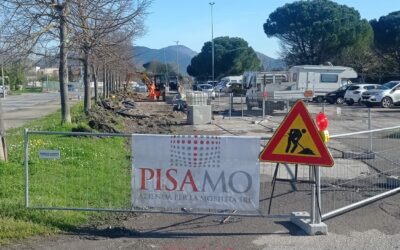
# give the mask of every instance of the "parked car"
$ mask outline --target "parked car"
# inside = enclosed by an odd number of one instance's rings
[[[135,91],[138,92],[147,92],[148,90],[146,85],[141,83],[137,84],[135,87]]]
[[[225,83],[226,82],[222,81],[218,83],[214,88],[215,91],[218,92],[222,92],[223,88],[225,87]]]
[[[197,86],[197,90],[199,91],[206,92],[208,93],[209,97],[214,98],[215,98],[215,92],[213,86],[210,84],[197,84],[199,85],[195,85]]]
[[[0,96],[3,97],[6,95],[7,95],[7,87],[3,88],[2,84],[1,86],[0,84]]]
[[[77,91],[76,87],[72,84],[68,84],[67,86],[68,90],[68,92],[72,92]]]
[[[352,84],[348,85],[345,85],[334,91],[327,93],[324,98],[328,103],[332,104],[336,103],[339,104],[343,104],[344,102],[344,96],[346,91]]]
[[[351,106],[352,105],[355,103],[361,103],[362,95],[365,91],[376,89],[381,85],[375,84],[355,84],[351,86],[346,90],[344,97],[344,99],[347,105]]]
[[[207,84],[209,84],[213,86],[214,88],[218,83],[218,81],[207,81]]]
[[[380,86],[376,89],[367,91],[362,94],[362,103],[364,103],[367,107],[371,107],[377,105],[379,105],[384,108],[388,108],[392,106],[393,104],[398,105],[400,105],[400,81],[390,81]]]

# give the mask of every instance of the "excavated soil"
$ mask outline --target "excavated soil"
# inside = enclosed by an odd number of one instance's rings
[[[91,111],[89,115],[89,126],[94,129],[104,132],[122,132],[129,133],[152,134],[169,134],[179,131],[182,126],[186,124],[186,114],[182,112],[173,110],[173,105],[169,105],[164,102],[158,101],[149,101],[145,93],[129,93],[118,93],[108,100],[104,100],[98,103],[96,108]],[[117,125],[122,119],[125,126],[124,131],[120,131]]]

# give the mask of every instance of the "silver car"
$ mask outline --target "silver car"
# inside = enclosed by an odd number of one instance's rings
[[[198,90],[204,92],[208,93],[208,96],[212,98],[215,98],[216,95],[214,89],[212,85],[208,84],[198,84],[197,87]]]
[[[362,95],[365,91],[377,89],[380,85],[374,84],[355,84],[351,86],[346,90],[344,97],[344,99],[347,105],[351,106],[352,105],[355,103],[359,103],[360,104],[362,99]]]
[[[390,81],[378,87],[378,89],[374,90],[367,91],[362,94],[362,101],[367,107],[371,107],[377,105],[379,105],[384,108],[388,108],[392,106],[393,104],[398,105],[400,105],[400,81]]]

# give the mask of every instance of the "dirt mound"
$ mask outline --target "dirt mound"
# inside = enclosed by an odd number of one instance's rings
[[[112,98],[98,102],[96,107],[89,113],[89,126],[94,129],[104,132],[114,133],[115,132],[137,133],[150,134],[148,133],[156,134],[173,133],[178,130],[181,125],[186,124],[186,114],[178,111],[174,111],[172,105],[169,105],[163,102],[153,101],[149,101],[144,93],[135,93],[129,92],[127,93],[116,93]],[[124,123],[125,131],[120,131],[117,126],[122,123]]]

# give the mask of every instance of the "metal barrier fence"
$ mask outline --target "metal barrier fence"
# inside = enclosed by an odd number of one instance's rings
[[[25,180],[26,184],[25,201],[27,207],[39,209],[74,210],[99,211],[125,211],[156,213],[189,214],[200,214],[254,216],[273,218],[288,218],[291,211],[308,209],[309,203],[293,203],[286,205],[281,205],[281,199],[286,200],[290,197],[302,196],[296,200],[302,201],[309,196],[309,185],[299,184],[294,193],[291,185],[278,186],[276,194],[271,203],[271,185],[272,175],[269,167],[263,167],[260,178],[260,210],[253,213],[236,211],[201,209],[192,208],[172,209],[141,207],[135,207],[132,202],[131,180],[132,176],[131,145],[131,134],[100,134],[73,132],[59,132],[25,131]],[[114,151],[110,152],[108,145],[112,145],[116,141],[122,146],[120,155],[114,155]],[[94,149],[88,151],[88,147]]]
[[[66,133],[60,132],[25,132],[25,181],[26,185],[25,196],[26,207],[56,209],[105,210],[120,211],[127,210],[130,206],[130,179],[131,173],[130,150],[124,148],[125,143],[130,143],[131,135],[119,134]],[[110,154],[107,145],[113,145],[117,141],[121,146],[121,152],[118,156]],[[102,140],[102,147],[97,147],[99,140]],[[87,151],[88,146],[94,150]],[[117,164],[119,167],[109,167]]]
[[[398,108],[384,109],[379,107],[373,108],[368,108],[364,105],[360,104],[355,104],[350,106],[346,104],[335,104],[307,102],[306,103],[309,107],[309,112],[312,113],[324,112],[328,117],[331,125],[330,127],[347,127],[349,131],[354,131],[352,132],[395,126],[398,124],[396,119],[391,119],[390,113],[397,112]],[[264,116],[263,113],[262,108],[254,107],[250,110],[247,109],[246,100],[246,95],[234,95],[231,93],[227,93],[221,92],[212,100],[213,110],[215,113],[234,119],[234,118],[243,117],[253,118],[257,120],[269,120],[273,116],[282,116],[288,113],[295,100],[288,100],[284,101],[284,106],[280,105],[282,110],[276,109],[271,114],[267,103],[264,107]],[[333,132],[337,133],[340,131],[335,131]],[[370,122],[373,120],[373,124]]]
[[[263,117],[262,109],[253,107],[251,110],[247,110],[246,99],[246,95],[238,95],[231,93],[218,92],[220,93],[216,93],[216,98],[212,101],[213,107],[213,111],[225,116],[226,117],[255,117],[259,118]]]
[[[400,126],[396,127],[344,134],[333,136],[329,144],[329,148],[335,159],[335,166],[331,169],[322,169],[321,190],[323,204],[321,209],[323,214],[321,218],[325,219],[375,200],[400,191],[400,159],[398,155],[400,147]]]
[[[293,211],[310,211],[312,198],[313,172],[309,166],[299,166],[282,164],[260,163],[260,209],[254,213],[243,213],[239,211],[203,210],[194,208],[168,209],[143,207],[139,208],[132,205],[131,180],[132,176],[131,145],[131,134],[102,134],[63,132],[42,132],[25,130],[25,158],[26,206],[31,208],[46,209],[104,211],[127,211],[153,213],[231,215],[276,218],[288,218]],[[399,191],[400,181],[400,163],[397,152],[400,147],[400,126],[391,128],[332,136],[328,146],[335,160],[335,166],[331,168],[321,168],[321,196],[319,209],[325,219],[374,199]],[[117,142],[122,147],[117,155],[108,148]],[[260,149],[266,144],[268,137],[260,140]],[[93,148],[92,152],[86,149]]]

